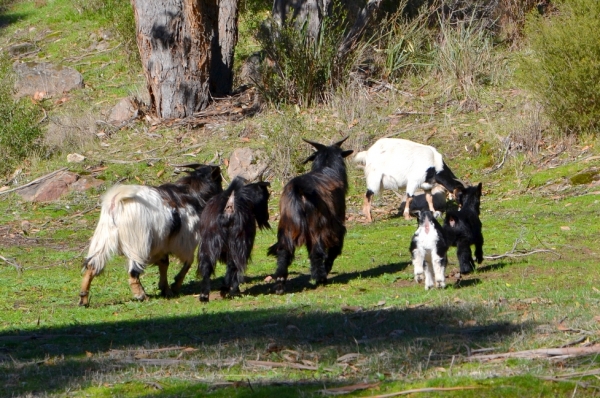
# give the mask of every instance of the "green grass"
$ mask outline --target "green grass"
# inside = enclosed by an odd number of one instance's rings
[[[499,170],[489,171],[503,160],[504,148],[500,141],[521,126],[526,98],[511,87],[484,87],[476,93],[478,108],[468,111],[456,102],[446,102],[441,83],[413,75],[402,88],[411,94],[339,90],[331,104],[304,110],[286,106],[234,124],[217,120],[198,130],[153,128],[141,122],[116,132],[104,141],[91,141],[82,149],[87,159],[79,165],[68,164],[62,155],[25,161],[18,185],[64,166],[80,174],[90,174],[105,182],[99,189],[70,194],[52,203],[25,203],[17,194],[0,195],[0,256],[0,337],[0,396],[115,396],[172,397],[321,396],[319,390],[363,383],[374,384],[349,396],[370,396],[428,387],[479,387],[418,395],[482,397],[594,396],[598,383],[594,376],[571,378],[570,374],[599,368],[596,355],[556,359],[512,359],[487,362],[469,361],[468,351],[487,348],[492,353],[597,343],[600,300],[599,248],[600,224],[596,222],[600,198],[596,181],[571,184],[573,175],[595,172],[600,147],[592,137],[581,143],[546,140],[537,155],[511,150]],[[99,216],[98,202],[106,189],[116,183],[156,185],[176,179],[173,164],[209,161],[218,151],[221,160],[228,159],[233,148],[247,146],[264,151],[273,164],[270,211],[274,228],[277,224],[279,194],[286,179],[307,169],[299,163],[311,152],[301,137],[327,143],[350,134],[346,147],[361,150],[386,133],[438,146],[455,173],[469,183],[483,182],[482,216],[486,255],[542,249],[553,250],[518,258],[486,259],[475,272],[459,282],[450,275],[457,269],[456,249],[450,249],[447,289],[427,291],[414,282],[408,247],[416,223],[397,216],[400,200],[388,190],[374,200],[375,223],[366,226],[360,213],[365,188],[363,173],[349,162],[348,229],[343,253],[335,262],[328,286],[315,288],[309,277],[309,262],[305,249],[299,250],[292,266],[287,294],[274,295],[265,279],[275,271],[275,260],[266,256],[266,249],[277,239],[275,230],[258,233],[242,296],[228,301],[215,296],[207,306],[198,302],[199,282],[192,270],[186,279],[181,296],[167,301],[159,296],[157,267],[150,267],[141,279],[151,299],[138,303],[131,298],[124,258],[116,257],[92,284],[89,309],[77,307],[81,265]],[[105,112],[117,99],[138,87],[142,79],[129,69],[116,39],[114,52],[86,55],[88,33],[105,27],[105,18],[84,18],[71,9],[72,1],[54,0],[37,7],[26,1],[16,3],[2,18],[12,22],[0,32],[4,44],[36,34],[22,29],[32,24],[38,33],[47,27],[54,33],[39,39],[43,59],[61,61],[67,48],[71,59],[83,56],[78,67],[89,84],[59,108],[47,103],[49,112],[79,113],[83,109]],[[307,366],[303,369],[256,366],[255,360]],[[219,264],[213,282],[214,294],[221,285],[225,267]],[[388,117],[398,110],[426,113]],[[238,139],[241,129],[249,131],[248,142]],[[559,376],[572,381],[547,381],[547,376]],[[170,279],[180,266],[172,261]],[[248,10],[261,9],[265,5],[248,5]],[[357,354],[347,361],[341,360],[345,354]]]

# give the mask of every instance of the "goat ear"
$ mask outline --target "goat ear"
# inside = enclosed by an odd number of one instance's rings
[[[349,137],[350,136],[346,136],[346,137],[339,141],[332,145],[338,146],[336,147],[341,147],[341,146]]]
[[[478,196],[481,196],[482,192],[482,183],[480,182],[477,187],[477,192]]]
[[[350,155],[355,151],[352,150],[347,150],[342,152],[342,157],[345,158]]]
[[[256,184],[260,186],[269,187],[271,185],[270,182],[266,181],[260,181],[256,183]]]
[[[316,151],[315,153],[311,154],[308,158],[303,161],[303,164],[305,164],[309,162],[310,161],[314,161],[314,160],[316,157]]]
[[[307,140],[303,138],[303,142],[304,141],[309,144],[316,148],[318,150],[324,149],[326,146],[324,145],[313,141]]]

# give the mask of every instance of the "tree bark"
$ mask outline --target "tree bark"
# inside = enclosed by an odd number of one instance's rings
[[[233,73],[234,51],[238,36],[237,24],[238,20],[238,0],[218,0],[218,28],[212,40],[212,58],[210,76],[210,87],[211,93],[215,96],[222,96],[231,93],[233,82]]]
[[[299,29],[306,23],[307,35],[314,39],[318,37],[323,18],[329,15],[331,3],[331,0],[274,0],[272,11],[272,15],[275,22],[281,27],[290,20],[293,20],[296,28]]]
[[[218,8],[215,0],[131,0],[135,16],[137,35],[137,40],[151,101],[151,107],[160,118],[185,118],[205,108],[208,104],[210,97],[209,77],[211,64],[211,42],[217,19]]]

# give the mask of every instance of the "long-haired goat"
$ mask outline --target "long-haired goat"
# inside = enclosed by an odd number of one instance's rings
[[[214,271],[217,259],[226,264],[227,270],[221,292],[222,297],[235,295],[239,293],[239,286],[243,281],[244,274],[250,257],[256,234],[256,223],[260,229],[269,228],[268,199],[269,199],[268,182],[259,182],[245,185],[245,179],[241,177],[236,177],[226,190],[209,200],[200,218],[201,229],[200,233],[201,239],[200,248],[198,252],[198,274],[202,275],[201,292],[198,300],[205,302],[209,302],[210,284],[210,278]]]
[[[443,228],[435,218],[432,212],[425,210],[421,211],[417,210],[418,227],[412,238],[409,250],[411,254],[414,271],[415,281],[419,283],[425,280],[425,290],[434,287],[445,288],[445,270],[447,263],[447,255],[448,247]]]
[[[195,164],[185,165],[192,169],[189,174],[175,182],[156,187],[136,185],[116,185],[103,196],[100,218],[90,244],[88,254],[83,264],[84,275],[81,287],[79,304],[85,306],[89,304],[89,290],[93,278],[103,271],[107,261],[115,254],[124,254],[128,259],[129,284],[135,299],[142,300],[147,297],[139,279],[148,264],[158,264],[160,274],[159,287],[163,296],[169,297],[178,292],[185,277],[194,259],[194,253],[199,243],[200,215],[208,199],[222,191],[222,180],[220,167]],[[167,273],[169,264],[169,254],[175,255],[184,265],[175,278],[175,282],[169,287]]]
[[[275,275],[276,284],[275,289],[277,294],[282,294],[288,275],[288,268],[293,260],[295,249],[305,244],[309,253],[312,278],[319,284],[326,284],[328,275],[336,258],[342,251],[345,234],[345,216],[346,208],[345,197],[348,187],[346,167],[344,158],[352,154],[352,150],[342,150],[341,145],[347,138],[329,146],[305,140],[317,150],[303,162],[313,161],[311,172],[296,177],[289,181],[284,188],[280,201],[280,217],[277,236],[278,241],[268,249],[268,255],[277,256],[277,269]]]
[[[457,196],[457,201],[460,207],[459,211],[447,211],[443,226],[449,245],[457,247],[457,255],[461,274],[467,274],[471,272],[475,269],[475,264],[472,256],[471,245],[475,245],[475,255],[476,261],[480,264],[483,260],[483,249],[484,239],[482,233],[482,224],[479,218],[480,212],[480,200],[482,192],[482,184],[480,183],[475,187],[468,187],[460,190]]]
[[[425,190],[426,198],[430,211],[437,215],[430,192],[435,181],[451,192],[464,187],[443,160],[441,155],[435,148],[403,139],[383,138],[377,141],[366,151],[360,152],[355,156],[354,161],[365,165],[365,172],[367,189],[363,206],[363,212],[368,222],[372,222],[371,211],[371,204],[373,195],[378,193],[381,189],[390,189],[395,190],[402,187],[406,187],[407,198],[404,213],[405,219],[410,219],[410,205],[415,192],[419,187]]]

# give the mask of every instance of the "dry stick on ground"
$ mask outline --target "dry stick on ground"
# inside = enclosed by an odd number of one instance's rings
[[[252,366],[272,368],[280,367],[304,370],[318,370],[318,367],[295,363],[281,362],[261,361],[251,360],[247,360],[245,364]]]
[[[597,389],[595,390],[600,390],[600,387],[593,385],[592,384],[574,380],[563,378],[543,376],[537,376],[537,378],[544,380],[550,381],[561,382],[568,382],[576,384],[577,386],[585,389],[590,388]]]
[[[600,354],[600,345],[588,347],[576,347],[554,348],[537,349],[497,354],[479,355],[471,356],[467,358],[470,361],[485,361],[497,359],[518,358],[532,359],[537,358],[543,358],[562,357],[560,358],[581,356],[593,354]]]
[[[388,394],[371,396],[371,398],[386,398],[417,393],[428,392],[452,391],[467,390],[479,389],[485,387],[475,386],[465,386],[463,387],[441,387],[423,388],[407,390]]]
[[[13,262],[4,257],[0,255],[0,259],[4,261],[8,264],[16,268],[17,271],[19,275],[22,273],[23,268],[22,266],[15,262]]]
[[[6,194],[12,192],[17,191],[40,182],[68,169],[68,167],[64,167],[55,171],[38,178],[28,183],[18,187],[0,192],[0,195]]]
[[[484,256],[484,259],[490,260],[494,260],[504,258],[515,258],[522,257],[534,254],[548,252],[554,254],[560,258],[560,254],[559,254],[552,250],[548,249],[537,249],[527,252],[514,253],[514,251],[508,252],[504,254],[498,255]]]

